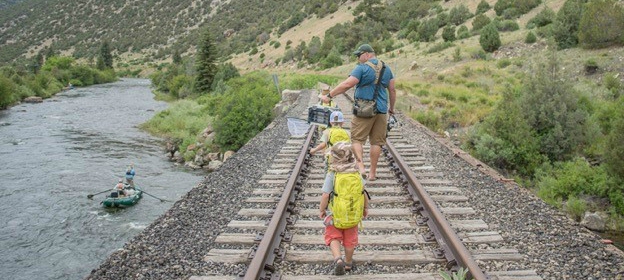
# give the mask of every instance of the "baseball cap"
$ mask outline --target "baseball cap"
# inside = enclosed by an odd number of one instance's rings
[[[363,44],[359,46],[357,50],[353,52],[353,54],[358,56],[365,52],[372,53],[374,53],[374,51],[372,47],[368,44]]]
[[[340,123],[344,122],[344,117],[341,111],[333,111],[330,116],[330,121],[331,123],[335,123],[340,122]]]

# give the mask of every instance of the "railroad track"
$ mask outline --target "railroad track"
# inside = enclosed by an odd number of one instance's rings
[[[243,279],[441,279],[440,271],[455,270],[460,267],[470,268],[470,276],[476,279],[511,279],[534,280],[542,279],[534,270],[523,268],[516,263],[524,258],[516,249],[501,247],[503,239],[499,232],[491,230],[471,206],[470,199],[462,194],[461,183],[441,179],[443,175],[430,165],[414,146],[402,137],[402,130],[398,127],[389,132],[387,145],[378,165],[377,180],[367,182],[366,188],[372,196],[369,214],[360,230],[360,243],[354,255],[355,270],[344,276],[332,276],[330,265],[332,258],[330,251],[323,243],[323,224],[317,216],[324,174],[322,156],[309,156],[308,152],[318,136],[314,129],[304,137],[291,137],[276,157],[271,167],[258,181],[253,196],[244,201],[236,219],[229,222],[227,230],[214,240],[221,245],[220,249],[211,249],[203,260],[212,263],[240,264],[241,270],[238,275],[193,276],[192,280]],[[347,119],[347,130],[351,118],[350,101],[342,95],[336,99]],[[368,162],[368,145],[366,145],[364,163]],[[309,104],[317,102],[313,96]]]

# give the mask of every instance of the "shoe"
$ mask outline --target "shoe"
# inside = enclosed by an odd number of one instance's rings
[[[368,176],[367,180],[370,181],[375,181],[378,180],[374,177]]]
[[[339,259],[334,260],[334,275],[344,275],[345,273],[345,263],[343,259],[341,258],[337,258]]]
[[[355,270],[355,267],[352,261],[352,263],[346,263],[345,261],[345,272],[350,272],[354,270]]]

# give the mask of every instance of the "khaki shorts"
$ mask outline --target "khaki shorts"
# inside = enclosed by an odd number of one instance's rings
[[[370,118],[366,118],[354,117],[351,122],[351,138],[354,143],[366,144],[366,141],[369,140],[371,145],[377,145],[382,146],[386,144],[387,122],[387,114],[378,114]]]

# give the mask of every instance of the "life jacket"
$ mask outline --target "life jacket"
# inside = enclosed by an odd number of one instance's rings
[[[339,229],[346,229],[354,227],[361,223],[365,204],[365,192],[362,178],[359,172],[351,172],[347,173],[337,172],[334,179],[334,188],[330,195],[329,208],[332,212],[334,226]]]

